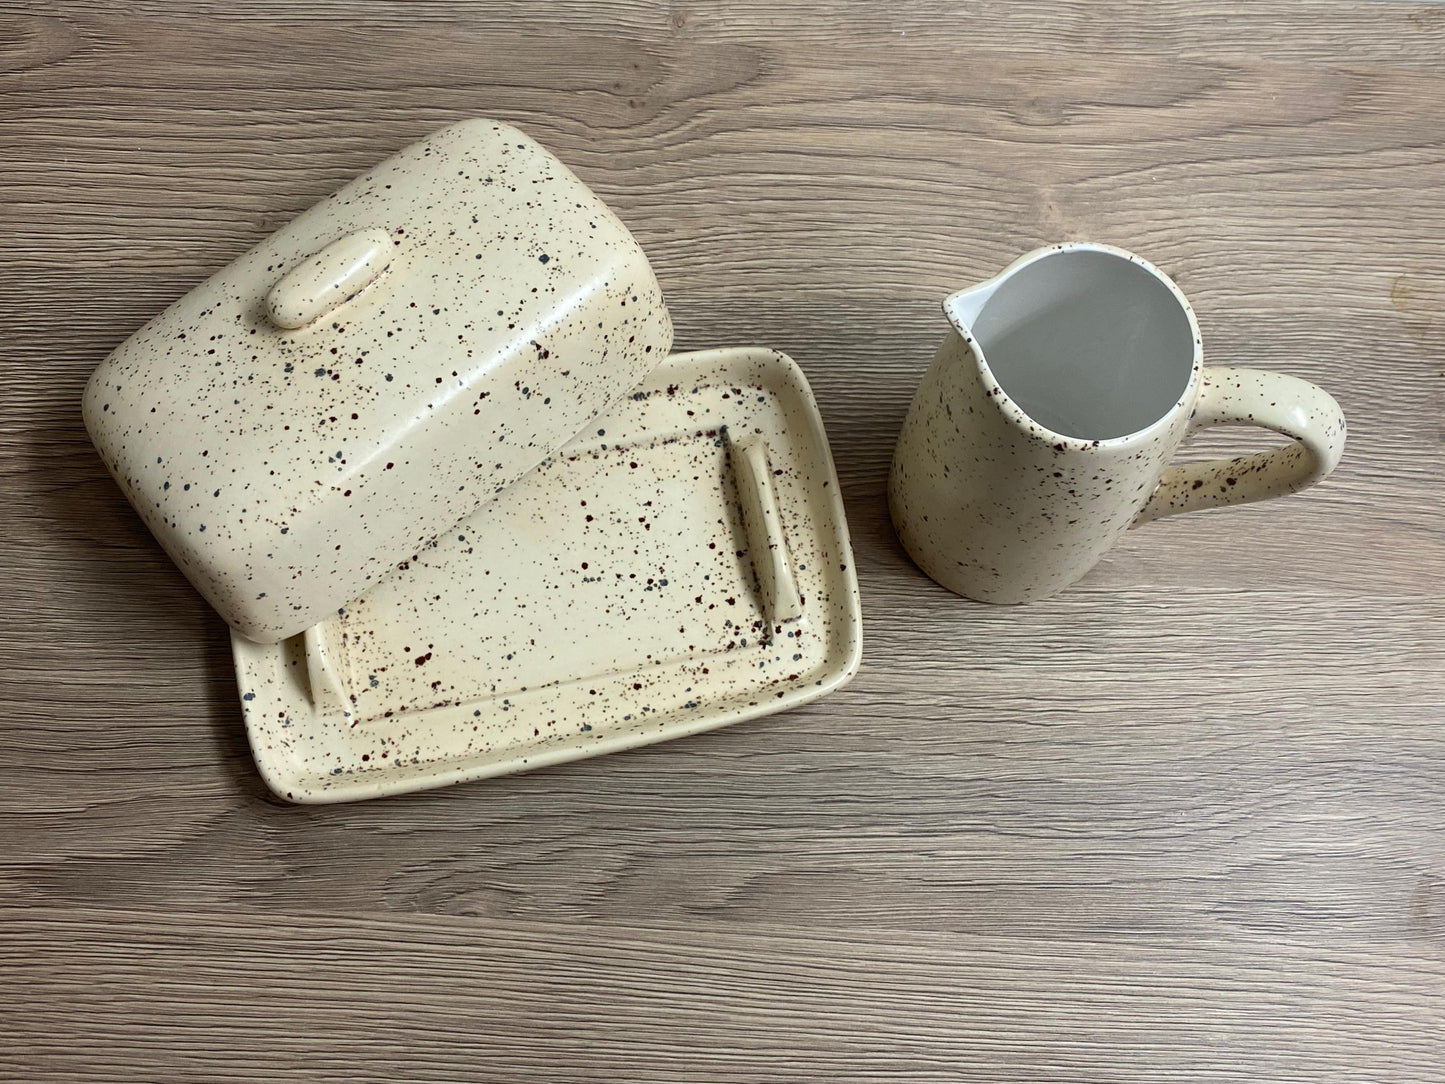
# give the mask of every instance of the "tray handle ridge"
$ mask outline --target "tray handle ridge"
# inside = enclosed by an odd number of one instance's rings
[[[765,443],[762,439],[750,437],[731,442],[730,456],[748,542],[748,551],[761,589],[763,610],[769,615],[770,630],[779,625],[802,619],[803,608],[785,541]]]

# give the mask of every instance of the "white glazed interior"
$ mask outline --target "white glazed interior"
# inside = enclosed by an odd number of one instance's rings
[[[1036,423],[1058,434],[1084,440],[1106,440],[1142,431],[1170,413],[1189,385],[1195,354],[1195,334],[1186,304],[1166,278],[1140,261],[1104,248],[1064,248],[1047,252],[998,278],[969,326],[975,344],[1004,393]]]

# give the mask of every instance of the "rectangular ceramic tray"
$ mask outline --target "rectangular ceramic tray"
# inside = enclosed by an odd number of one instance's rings
[[[801,705],[847,682],[861,658],[861,615],[844,514],[827,440],[807,381],[790,357],[764,349],[725,349],[673,356],[555,456],[395,570],[336,616],[278,645],[232,639],[248,734],[258,767],[274,792],[293,802],[337,802],[397,793],[518,771],[681,736]]]

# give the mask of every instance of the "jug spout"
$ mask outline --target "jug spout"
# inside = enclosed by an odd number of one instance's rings
[[[972,339],[972,328],[980,312],[1002,282],[1005,276],[1001,274],[984,282],[970,286],[945,298],[943,305],[945,315],[956,330],[966,339]]]
[[[983,308],[998,290],[1015,275],[1030,265],[1068,251],[1081,250],[1098,250],[1117,254],[1121,251],[1105,245],[1075,242],[1050,245],[1035,249],[1017,258],[991,278],[963,289],[947,297],[943,304],[945,314],[957,331],[967,339],[974,339],[972,330]]]

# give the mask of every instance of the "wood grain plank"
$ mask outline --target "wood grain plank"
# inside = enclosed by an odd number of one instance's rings
[[[1251,938],[1141,945],[1115,939],[1057,942],[980,937],[820,935],[789,929],[725,935],[634,927],[279,916],[276,922],[229,912],[142,913],[85,909],[68,916],[45,911],[7,911],[0,953],[12,982],[27,993],[0,1025],[24,1042],[0,1045],[0,1068],[34,1081],[247,1080],[651,1080],[1028,1081],[1336,1079],[1413,1079],[1434,1055],[1445,963],[1398,954]]]

